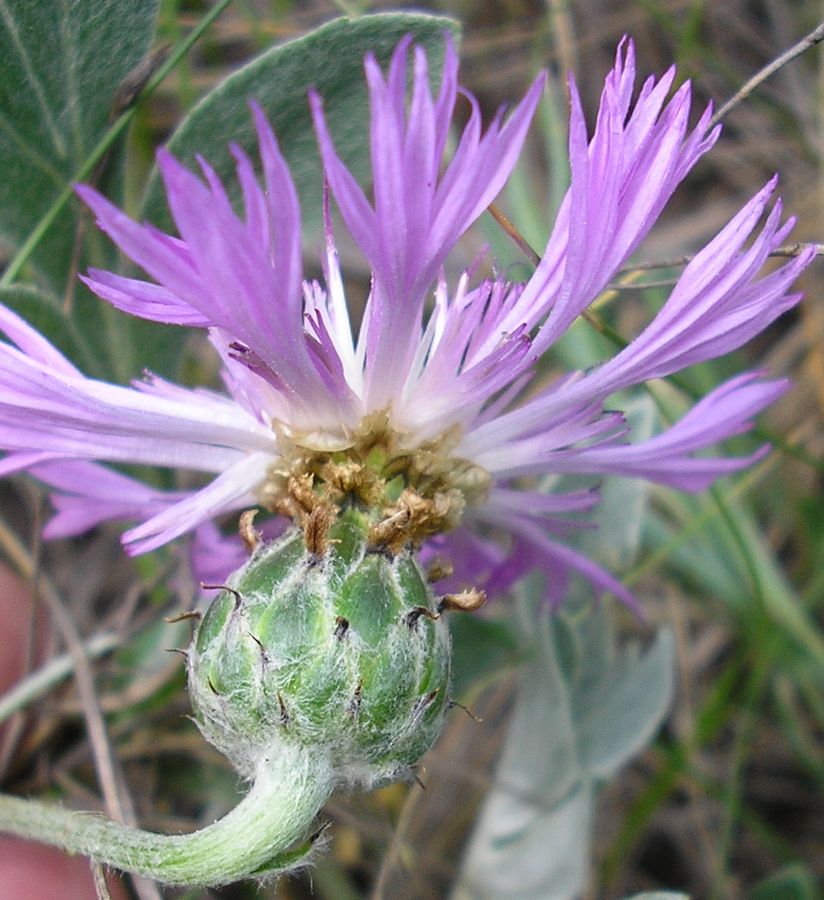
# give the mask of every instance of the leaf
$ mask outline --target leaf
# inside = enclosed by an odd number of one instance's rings
[[[633,895],[626,900],[690,900],[689,895],[682,892],[674,891],[647,891]]]
[[[588,877],[589,836],[591,831],[593,802],[591,782],[586,782],[560,804],[545,809],[537,799],[531,808],[504,791],[495,791],[484,808],[483,827],[498,832],[498,836],[491,835],[491,842],[482,844],[473,842],[471,855],[466,856],[466,865],[462,879],[452,895],[452,900],[568,900],[578,896]]]
[[[432,73],[438,74],[442,63],[445,31],[457,32],[457,23],[447,18],[413,14],[385,14],[335,20],[304,37],[268,50],[228,78],[206,95],[183,121],[167,143],[170,150],[183,162],[192,166],[198,153],[206,158],[237,196],[233,161],[227,145],[231,142],[239,144],[254,160],[257,156],[257,143],[248,106],[249,98],[257,99],[269,117],[300,194],[304,226],[308,231],[321,223],[322,172],[307,100],[308,89],[313,86],[323,98],[326,116],[338,153],[360,179],[368,173],[368,103],[363,68],[364,55],[371,51],[382,65],[388,61],[397,42],[408,33],[426,49]],[[144,204],[144,215],[164,228],[169,226],[161,180],[156,168],[150,179]]]
[[[522,648],[528,659],[520,673],[517,699],[492,787],[467,848],[453,900],[562,900],[582,894],[590,871],[591,834],[596,783],[614,772],[647,743],[668,709],[672,694],[674,642],[669,631],[662,631],[647,652],[640,655],[633,646],[619,653],[606,604],[571,608],[551,617],[544,608],[541,580],[533,577],[522,585],[518,609]]]
[[[22,243],[59,193],[67,184],[106,129],[117,87],[146,53],[153,30],[159,0],[143,0],[133,3],[120,0],[94,0],[39,3],[28,0],[0,0],[0,239],[11,249]],[[61,295],[71,274],[71,263],[75,250],[77,206],[64,211],[36,249],[30,261],[40,277]]]
[[[128,3],[117,0],[35,3],[24,0],[0,0],[0,240],[12,252],[21,244],[88,157],[109,126],[115,96],[123,80],[145,56],[153,31],[159,0]],[[166,328],[126,316],[91,294],[75,277],[89,265],[111,266],[117,258],[113,247],[92,226],[79,201],[69,202],[29,256],[28,264],[41,289],[36,294],[14,287],[15,294],[4,296],[24,318],[34,323],[91,376],[125,381],[146,367],[171,375],[176,368],[185,330]],[[98,169],[96,182],[112,199],[119,199],[121,162],[118,147]]]
[[[673,633],[668,629],[660,629],[654,642],[642,656],[628,649],[610,668],[595,694],[585,706],[581,697],[574,707],[582,765],[594,776],[600,779],[610,778],[628,761],[646,746],[660,726],[670,707],[674,690],[675,646]]]
[[[599,781],[609,777],[647,744],[667,713],[674,688],[674,643],[671,632],[662,629],[646,653],[633,646],[619,650],[608,604],[591,604],[587,591],[579,589],[556,616],[550,618],[543,607],[541,585],[535,578],[521,585],[520,622],[524,652],[531,654],[520,674],[519,691],[493,787],[488,796],[465,855],[461,878],[452,900],[492,900],[565,900],[583,893],[589,873],[595,790]],[[615,566],[625,566],[635,558],[641,539],[640,525],[649,490],[643,482],[613,479],[606,481],[597,515],[598,528],[582,545],[585,553]],[[627,413],[639,441],[651,435],[656,412],[648,397],[630,403]]]
[[[504,621],[486,619],[467,613],[455,613],[450,616],[449,623],[452,640],[452,681],[451,688],[453,696],[467,703],[470,692],[477,690],[491,677],[505,669],[514,666],[519,659],[517,641],[510,628]]]
[[[493,786],[485,802],[463,861],[460,880],[451,900],[526,900],[561,900],[576,895],[585,878],[588,855],[583,844],[589,835],[592,810],[592,785],[578,766],[569,690],[557,661],[552,621],[545,611],[536,616],[542,593],[540,579],[533,577],[527,581],[528,600],[519,605],[521,627],[532,654],[520,672],[519,690]]]

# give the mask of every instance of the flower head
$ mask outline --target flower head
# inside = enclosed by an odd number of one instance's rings
[[[259,107],[252,106],[259,142],[264,188],[244,151],[233,147],[244,212],[236,214],[219,179],[203,159],[197,176],[163,150],[157,155],[178,237],[135,223],[90,187],[77,187],[103,229],[153,281],[92,270],[84,280],[94,292],[122,310],[155,321],[204,328],[221,360],[225,392],[185,388],[151,376],[126,388],[89,380],[14,313],[0,309],[0,326],[15,345],[0,344],[0,445],[9,451],[0,471],[30,470],[57,490],[51,534],[75,533],[109,517],[138,520],[123,538],[130,552],[149,551],[226,513],[257,505],[311,527],[320,507],[355,502],[374,512],[369,540],[390,550],[408,545],[449,558],[458,587],[484,578],[491,589],[502,589],[533,565],[551,569],[556,592],[573,569],[632,603],[618,581],[561,541],[570,517],[598,504],[594,489],[550,494],[533,488],[537,476],[567,473],[639,477],[685,490],[700,490],[717,477],[747,465],[760,454],[734,460],[694,454],[750,427],[753,417],[787,389],[752,372],[723,383],[669,429],[649,440],[631,444],[623,415],[604,409],[608,396],[619,390],[734,350],[800,299],[789,287],[812,256],[806,252],[764,276],[761,266],[790,230],[777,201],[759,228],[776,183],[769,182],[686,267],[661,311],[627,348],[591,371],[571,373],[536,392],[532,384],[533,365],[600,293],[642,241],[678,184],[718,137],[707,109],[690,131],[690,84],[669,95],[675,72],[646,80],[634,102],[635,63],[632,43],[622,44],[606,81],[591,139],[573,82],[570,133],[571,184],[536,272],[526,283],[474,279],[469,271],[448,285],[442,266],[457,241],[498,193],[514,165],[542,91],[540,77],[509,116],[499,113],[484,132],[475,98],[449,164],[441,165],[458,92],[456,51],[448,41],[440,90],[432,94],[424,51],[414,48],[411,100],[405,100],[409,41],[399,44],[385,77],[372,57],[365,59],[371,106],[372,193],[364,192],[336,153],[318,95],[310,97],[326,178],[346,225],[372,269],[372,288],[358,334],[352,329],[327,206],[324,284],[303,280],[298,197],[276,139]],[[100,464],[108,462],[160,465],[209,473],[205,487],[173,493],[157,491]],[[488,533],[509,534],[507,546],[488,541]]]

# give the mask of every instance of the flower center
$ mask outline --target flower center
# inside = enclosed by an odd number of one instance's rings
[[[396,553],[409,546],[416,548],[430,536],[450,530],[459,523],[465,506],[484,503],[491,480],[485,469],[453,454],[461,435],[457,427],[415,447],[406,435],[392,428],[387,411],[365,417],[342,449],[317,449],[317,442],[306,436],[278,431],[283,456],[271,467],[260,492],[260,502],[267,510],[288,516],[304,528],[308,546],[317,541],[322,552],[324,535],[340,510],[354,505],[367,513],[371,522],[368,537],[371,546]]]

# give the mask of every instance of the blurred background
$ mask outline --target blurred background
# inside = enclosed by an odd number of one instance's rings
[[[698,395],[736,370],[761,366],[792,379],[795,387],[765,418],[762,431],[783,447],[720,491],[694,498],[653,490],[632,558],[613,561],[643,601],[647,623],[615,610],[621,632],[644,641],[665,621],[675,628],[678,666],[675,706],[658,740],[599,794],[589,898],[619,898],[640,890],[680,889],[697,898],[816,898],[824,879],[824,428],[824,268],[818,259],[801,280],[807,300],[738,356],[688,372],[685,386]],[[415,8],[458,17],[462,24],[462,82],[480,98],[487,114],[521,95],[540,67],[550,70],[550,90],[522,162],[499,205],[526,239],[540,252],[566,185],[566,72],[574,71],[591,125],[602,84],[623,34],[635,40],[639,75],[661,74],[673,63],[694,84],[694,117],[710,100],[718,106],[824,19],[822,3],[773,0],[518,0],[416,3]],[[184,609],[194,593],[174,552],[126,561],[113,529],[103,529],[78,542],[41,546],[36,537],[48,504],[34,484],[21,479],[2,487],[2,551],[14,569],[45,572],[62,591],[80,634],[120,634],[119,650],[95,663],[96,685],[122,778],[144,827],[173,833],[213,819],[230,805],[238,787],[235,776],[187,718],[182,661],[160,650],[187,644],[190,625],[156,623],[170,609],[166,584],[174,583]],[[335,797],[327,807],[331,850],[306,876],[259,889],[245,884],[211,892],[166,891],[163,896],[424,900],[449,896],[475,814],[490,784],[511,701],[517,654],[501,652],[485,657],[462,698],[475,718],[455,709],[445,735],[421,765],[421,786],[396,785],[368,796]],[[686,180],[637,258],[598,305],[598,313],[624,338],[631,337],[661,304],[681,258],[699,249],[775,171],[786,210],[799,218],[793,241],[824,242],[824,50],[816,46],[781,68],[725,116],[723,137]],[[127,195],[136,207],[156,148],[193,104],[227,74],[274,43],[296,37],[338,15],[396,9],[396,4],[236,0],[139,112],[130,138]],[[0,730],[0,774],[4,790],[39,796],[58,788],[66,802],[90,809],[101,806],[77,689],[69,682]],[[610,352],[611,343],[582,321],[545,366],[587,366]],[[201,19],[208,4],[163,0],[157,43],[175,43]],[[482,230],[500,266],[523,278],[529,264],[488,216]],[[46,622],[36,628],[37,655],[44,660],[58,648]],[[368,286],[362,262],[344,249],[344,268]],[[3,639],[10,670],[16,641]],[[473,258],[482,240],[464,246],[465,260]],[[26,590],[15,586],[13,606],[19,610]]]

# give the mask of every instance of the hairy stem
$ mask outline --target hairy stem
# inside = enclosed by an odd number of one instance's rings
[[[81,854],[118,869],[143,875],[168,884],[207,885],[226,884],[254,874],[272,874],[297,866],[310,852],[312,841],[305,838],[313,820],[335,784],[329,761],[322,755],[303,747],[282,745],[258,765],[258,774],[247,796],[222,819],[198,831],[183,835],[161,835],[123,826],[101,816],[0,794],[0,830],[56,846],[72,854]]]

